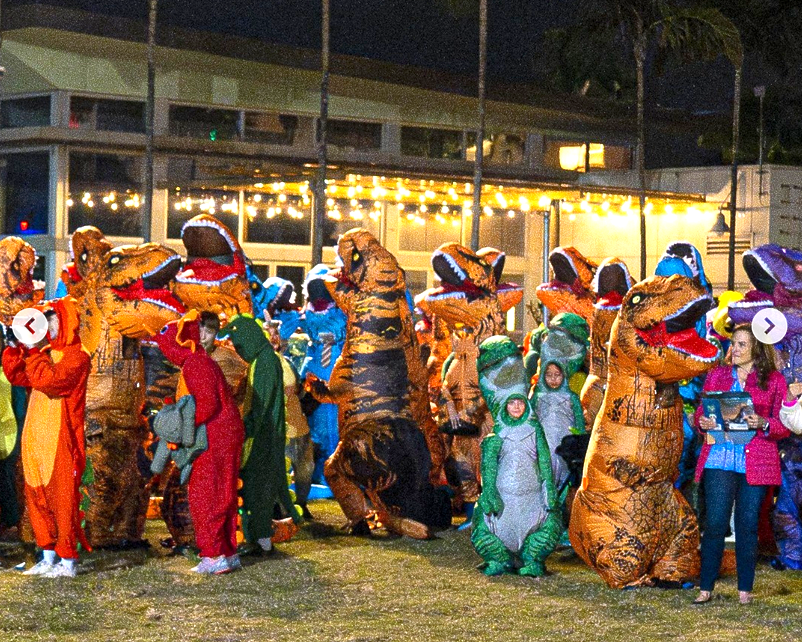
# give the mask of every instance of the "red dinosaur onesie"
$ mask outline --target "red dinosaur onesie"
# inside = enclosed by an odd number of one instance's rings
[[[89,550],[80,525],[79,510],[79,487],[85,465],[84,430],[84,414],[87,381],[90,369],[90,357],[81,344],[78,332],[79,316],[75,300],[71,297],[64,297],[37,308],[43,311],[51,309],[56,312],[59,322],[58,336],[45,347],[26,350],[20,347],[9,347],[3,352],[2,365],[11,384],[32,389],[22,436],[21,453],[25,481],[24,494],[37,545],[45,550],[54,550],[61,559],[74,559],[78,557],[77,546],[78,541]]]
[[[214,558],[222,555],[229,557],[236,553],[237,499],[237,484],[241,452],[244,439],[244,427],[238,408],[221,369],[200,345],[200,335],[197,311],[192,311],[179,320],[168,323],[154,339],[168,360],[181,368],[181,377],[178,385],[177,398],[190,393],[195,399],[195,426],[206,424],[208,448],[194,461],[188,487],[189,508],[201,557]]]

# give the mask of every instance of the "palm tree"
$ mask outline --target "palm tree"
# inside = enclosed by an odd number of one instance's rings
[[[613,30],[623,37],[631,49],[636,64],[637,98],[637,147],[636,152],[638,167],[640,230],[640,278],[646,278],[646,230],[645,207],[646,176],[645,169],[645,70],[648,55],[654,50],[664,55],[671,54],[679,56],[683,60],[698,59],[711,59],[723,53],[739,70],[744,56],[738,29],[717,9],[680,3],[675,0],[583,0],[580,7],[587,28]]]
[[[314,187],[314,211],[312,249],[312,265],[322,264],[323,227],[325,218],[326,198],[327,150],[327,126],[329,93],[330,11],[329,0],[321,0],[322,21],[321,66],[322,73],[321,86],[318,149],[318,169]]]

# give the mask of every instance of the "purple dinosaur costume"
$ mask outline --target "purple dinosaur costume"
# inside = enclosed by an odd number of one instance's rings
[[[756,289],[747,293],[746,297],[730,306],[728,315],[736,325],[751,322],[757,312],[768,307],[774,307],[784,313],[788,323],[788,331],[782,341],[775,346],[782,358],[784,366],[782,372],[788,382],[802,381],[802,252],[772,244],[767,244],[743,253],[743,266]],[[782,483],[772,519],[775,538],[780,552],[779,561],[787,567],[798,570],[802,569],[802,436],[792,435],[778,443],[781,457]]]

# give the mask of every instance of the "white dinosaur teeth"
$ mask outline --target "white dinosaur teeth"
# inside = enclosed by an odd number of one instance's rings
[[[177,261],[181,260],[180,256],[175,255],[168,258],[155,268],[144,274],[143,273],[143,278],[148,278],[156,274],[170,264]]]
[[[177,307],[172,305],[168,303],[157,299],[147,298],[143,298],[142,301],[150,303],[159,307],[165,308],[177,313],[180,314],[181,312]]]
[[[202,220],[195,221],[184,225],[181,232],[182,240],[184,234],[184,230],[188,228],[199,227],[208,227],[216,230],[226,241],[232,251],[237,253],[238,249],[234,241],[226,231],[217,223],[211,220],[202,219]]]
[[[446,261],[458,277],[463,280],[467,280],[467,275],[465,272],[456,262],[451,256],[443,252],[439,251],[435,251],[432,258],[440,257],[446,260]]]
[[[230,280],[237,278],[237,273],[233,273],[219,280],[204,280],[186,276],[177,275],[175,280],[180,283],[210,286],[218,285]]]

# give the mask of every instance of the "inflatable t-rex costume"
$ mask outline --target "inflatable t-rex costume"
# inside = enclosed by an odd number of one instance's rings
[[[484,561],[483,571],[487,575],[516,572],[521,575],[540,576],[545,575],[545,560],[555,548],[563,529],[555,488],[546,436],[526,397],[528,382],[517,346],[508,337],[494,336],[481,343],[478,360],[479,384],[493,417],[494,431],[482,441],[482,466],[483,488],[473,518],[472,543]],[[526,406],[519,419],[509,415],[506,404],[517,399]]]
[[[549,254],[549,259],[555,278],[550,282],[539,285],[536,290],[536,296],[547,308],[552,316],[562,312],[570,312],[581,316],[588,324],[592,324],[594,309],[595,295],[592,289],[592,283],[597,267],[596,263],[586,258],[575,247],[557,247]]]
[[[624,298],[610,338],[608,385],[601,412],[597,417],[585,463],[582,485],[573,502],[569,531],[572,548],[613,588],[651,584],[655,581],[674,584],[694,577],[699,572],[699,533],[693,511],[673,484],[682,450],[682,403],[674,384],[680,380],[701,374],[717,362],[718,348],[700,337],[694,329],[697,320],[713,305],[708,291],[687,277],[654,277],[636,284]]]
[[[174,290],[179,299],[189,307],[202,311],[208,311],[230,318],[239,313],[252,313],[250,286],[246,272],[246,260],[235,235],[223,224],[211,215],[201,214],[187,221],[182,228],[182,239],[187,251],[187,258],[184,268],[176,275]]]
[[[756,290],[748,292],[744,299],[735,302],[729,307],[730,318],[734,324],[749,323],[760,309],[774,307],[781,311],[787,320],[788,328],[786,335],[776,347],[784,360],[783,374],[789,382],[802,381],[802,252],[770,244],[746,251],[743,256],[743,265]],[[802,569],[802,436],[794,434],[778,443],[781,459],[782,483],[772,517],[775,538],[780,552],[779,560],[791,569]]]
[[[489,433],[492,427],[486,404],[479,391],[476,364],[480,343],[491,336],[505,334],[504,313],[522,300],[522,290],[519,286],[500,282],[505,260],[505,254],[492,248],[485,248],[476,253],[454,242],[441,245],[432,255],[432,267],[443,285],[425,291],[416,298],[416,304],[435,324],[444,323],[448,331],[448,338],[452,352],[443,363],[441,374],[442,383],[438,400],[438,422],[441,430],[448,435],[446,441],[450,452],[447,467],[451,484],[458,487],[463,500],[470,503],[477,500],[479,493],[480,465],[480,437]],[[440,355],[441,348],[433,342],[432,355]]]
[[[38,304],[44,297],[44,282],[33,280],[33,272],[36,262],[36,252],[32,246],[18,237],[11,236],[0,239],[0,323],[10,327],[15,315],[21,310]]]
[[[618,258],[607,258],[599,266],[592,283],[593,290],[596,296],[591,324],[589,373],[581,392],[580,398],[584,412],[586,427],[591,428],[602,404],[607,382],[607,348],[613,323],[618,314],[623,297],[633,284],[626,264]]]
[[[154,243],[113,248],[97,228],[85,227],[77,229],[70,240],[74,263],[65,272],[72,275],[67,290],[76,297],[81,315],[80,324],[81,342],[92,358],[92,368],[87,388],[86,423],[87,456],[93,467],[94,483],[89,487],[90,505],[87,514],[87,537],[94,547],[135,545],[141,541],[148,500],[145,482],[141,469],[145,457],[141,451],[146,432],[141,413],[145,396],[145,379],[139,339],[152,335],[169,321],[178,318],[184,308],[167,287],[180,267],[180,257],[170,249]]]
[[[426,390],[425,370],[419,358],[419,348],[414,334],[411,311],[407,302],[404,274],[394,257],[365,229],[355,228],[340,236],[337,250],[344,265],[325,281],[334,302],[348,317],[345,345],[327,383],[311,374],[307,375],[307,387],[320,402],[339,404],[340,443],[325,467],[325,476],[352,527],[357,531],[366,532],[369,507],[364,488],[378,513],[380,521],[393,531],[419,538],[431,537],[432,531],[449,527],[451,519],[450,503],[445,492],[435,491],[429,480],[432,462],[424,436],[416,422],[419,410],[411,401],[411,393],[416,387],[426,415],[432,425]],[[417,360],[418,372],[411,366]]]

